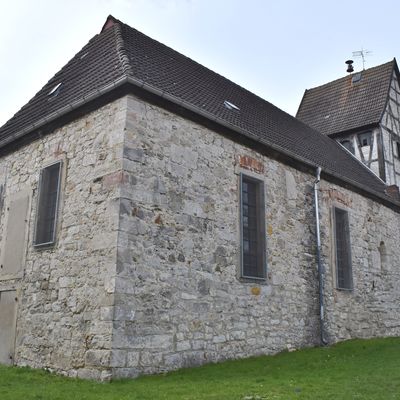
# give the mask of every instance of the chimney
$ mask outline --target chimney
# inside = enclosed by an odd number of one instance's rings
[[[354,61],[352,60],[347,60],[346,62],[345,60],[345,65],[346,63],[348,67],[347,68],[346,72],[351,73],[354,71],[353,65],[352,65]]]
[[[396,185],[389,185],[391,186],[387,186],[386,191],[385,189],[386,194],[392,198],[393,200],[400,201],[400,194],[399,187]]]

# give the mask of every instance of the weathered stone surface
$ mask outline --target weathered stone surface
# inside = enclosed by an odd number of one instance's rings
[[[19,296],[15,362],[20,365],[49,368],[75,376],[93,379],[107,379],[110,360],[108,353],[111,348],[112,338],[113,300],[110,296],[115,272],[119,207],[114,204],[119,195],[119,181],[114,186],[106,183],[108,177],[120,169],[123,146],[123,130],[126,118],[126,100],[122,99],[99,109],[10,154],[0,157],[0,184],[5,184],[5,204],[9,199],[9,195],[28,188],[32,196],[29,215],[29,238],[26,244],[25,275],[23,279],[3,280],[0,271],[0,291],[10,287],[17,288]],[[63,163],[61,194],[56,246],[35,250],[32,244],[40,169],[52,162],[61,159]],[[4,218],[6,207],[0,211],[0,240],[4,239]]]
[[[49,161],[62,157],[65,163],[57,244],[52,248],[36,250],[32,247],[33,230],[28,233],[24,278],[4,281],[0,278],[0,290],[17,289],[20,296],[15,359],[17,364],[51,368],[69,375],[93,379],[135,376],[217,361],[300,348],[318,343],[318,283],[315,258],[315,230],[312,190],[315,177],[275,161],[190,121],[130,96],[114,102],[0,159],[0,170],[8,175],[3,181],[5,205],[10,194],[31,187],[32,197],[29,225],[34,226],[39,170]],[[331,342],[354,337],[400,335],[400,273],[396,263],[399,258],[400,218],[394,211],[341,187],[322,181],[320,187],[322,250],[324,267],[325,315],[328,337]],[[239,173],[249,173],[265,182],[265,200],[267,279],[263,282],[240,279]],[[336,290],[332,206],[344,207],[349,213],[354,285],[354,291],[348,292]],[[5,206],[0,212],[0,240],[4,237]]]
[[[124,285],[129,293],[144,293],[134,299],[121,297],[115,300],[126,306],[131,304],[135,311],[135,323],[141,330],[119,330],[114,337],[114,347],[142,354],[142,372],[149,373],[212,361],[280,351],[317,343],[319,333],[312,187],[315,177],[300,172],[269,159],[193,123],[148,105],[145,116],[135,111],[142,109],[141,102],[130,96],[127,106],[136,123],[127,125],[126,136],[132,149],[147,149],[139,167],[130,171],[136,176],[135,190],[125,186],[122,190],[123,196],[143,212],[138,231],[135,216],[125,212],[119,238],[119,252],[133,255],[130,260],[124,255]],[[357,218],[365,219],[375,212],[373,225],[380,233],[380,220],[391,226],[392,233],[397,239],[396,224],[389,224],[391,219],[398,221],[398,215],[378,204],[371,210],[371,201],[337,186],[321,182],[322,230],[324,249],[327,320],[330,341],[340,340],[347,337],[394,334],[398,330],[385,331],[371,321],[370,300],[356,292],[370,289],[367,281],[370,276],[355,277],[359,286],[351,293],[338,292],[334,284],[331,208],[335,204],[348,207],[352,221]],[[268,280],[259,286],[239,280],[239,185],[238,172],[248,170],[265,181],[266,203]],[[370,241],[379,243],[379,239],[368,235],[366,229],[352,222],[353,246],[366,249],[353,259],[353,269],[368,268]],[[161,347],[153,342],[155,330],[163,338]],[[151,360],[150,353],[158,354],[161,348],[163,353],[162,360]],[[166,194],[167,202],[159,202],[159,193]],[[397,279],[397,271],[391,267],[391,279]],[[397,298],[396,291],[391,291],[391,299]],[[168,320],[166,325],[154,322]],[[350,301],[353,305],[352,309],[345,303]],[[390,285],[385,283],[384,294]],[[175,338],[170,342],[169,333]]]

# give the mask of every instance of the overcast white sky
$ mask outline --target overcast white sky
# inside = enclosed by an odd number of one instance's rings
[[[367,68],[386,62],[398,56],[398,42],[400,1],[390,0],[346,0],[326,1],[318,0],[143,0],[0,0],[1,19],[0,32],[0,126],[4,123],[20,108],[70,59],[100,30],[109,13],[149,36],[162,42],[250,90],[291,114],[295,114],[305,89],[314,87],[345,75],[345,59],[354,58],[356,70],[362,69],[362,61],[352,57],[352,52],[364,48],[373,52],[367,59]]]

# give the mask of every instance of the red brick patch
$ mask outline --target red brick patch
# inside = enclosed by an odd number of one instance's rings
[[[347,196],[341,192],[335,189],[330,189],[329,188],[328,193],[329,198],[349,207],[352,205],[352,199]]]
[[[251,157],[247,156],[240,156],[239,155],[238,160],[240,167],[254,171],[260,173],[264,173],[264,164],[261,162]]]
[[[119,171],[103,176],[102,180],[105,188],[112,188],[119,185],[119,184],[126,183],[128,177],[126,176],[125,175],[123,171]]]

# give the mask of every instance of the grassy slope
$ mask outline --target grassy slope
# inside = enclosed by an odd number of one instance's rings
[[[332,347],[309,349],[291,353],[284,353],[271,357],[261,357],[204,366],[199,368],[187,369],[164,375],[143,377],[135,380],[126,380],[109,383],[98,383],[60,377],[41,371],[36,371],[25,368],[9,368],[0,366],[0,400],[40,399],[119,400],[136,399],[140,400],[177,399],[193,400],[202,399],[249,399],[336,399],[400,399],[400,338],[386,338],[388,339],[358,340],[345,342]]]

